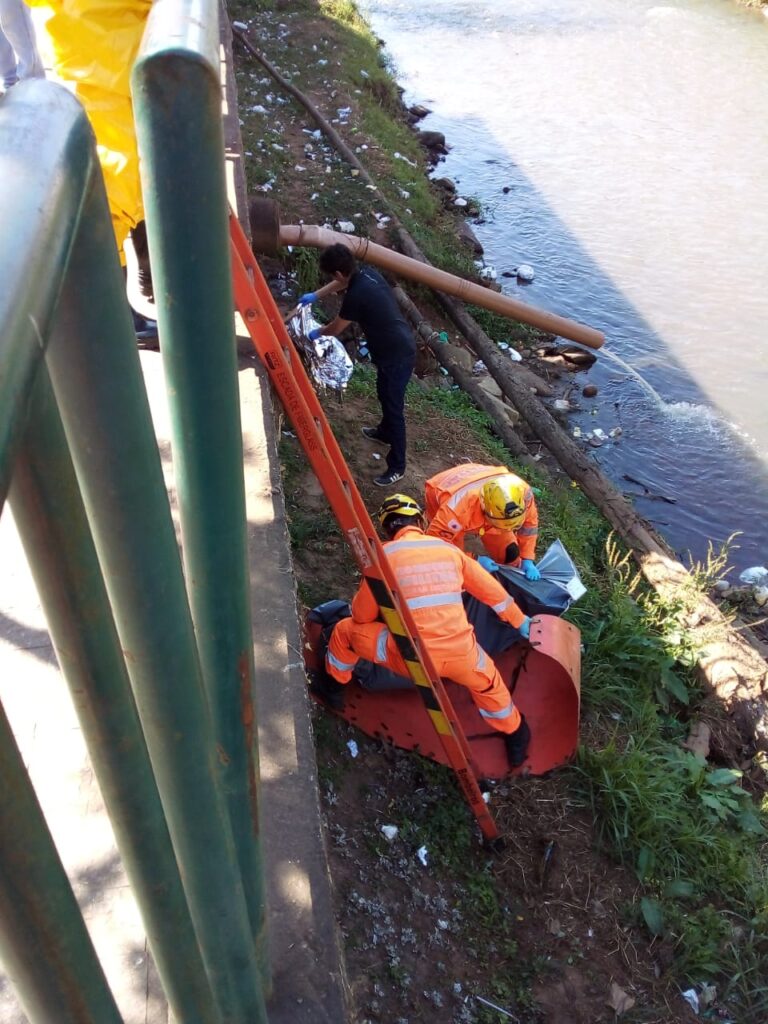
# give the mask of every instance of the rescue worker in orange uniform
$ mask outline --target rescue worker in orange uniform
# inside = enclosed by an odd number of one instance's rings
[[[529,580],[537,580],[541,576],[534,562],[538,531],[538,511],[532,489],[526,482],[503,466],[488,466],[468,463],[441,472],[429,479],[425,486],[426,510],[428,522],[427,533],[450,542],[463,550],[465,534],[477,533],[489,555],[479,557],[478,561],[492,573],[498,564],[520,566]]]
[[[384,549],[404,597],[414,617],[420,636],[441,676],[468,688],[482,718],[505,735],[508,755],[513,766],[523,764],[531,734],[491,658],[479,646],[463,605],[461,592],[465,590],[494,609],[498,616],[528,638],[531,623],[507,593],[484,569],[455,546],[424,534],[424,519],[418,504],[407,495],[397,494],[385,500],[377,516],[386,541]],[[338,684],[349,684],[359,657],[384,666],[404,677],[409,673],[390,630],[378,618],[380,610],[367,582],[363,580],[351,604],[352,616],[339,621],[332,631],[326,656],[326,671]]]

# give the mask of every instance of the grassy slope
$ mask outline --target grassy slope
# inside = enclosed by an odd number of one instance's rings
[[[764,838],[740,771],[729,763],[713,765],[681,747],[691,721],[704,718],[721,731],[720,715],[693,688],[686,667],[691,655],[672,608],[663,606],[642,588],[621,552],[610,543],[606,525],[576,490],[541,476],[543,543],[559,535],[575,558],[590,591],[571,613],[585,640],[583,744],[576,767],[550,786],[546,781],[500,799],[499,818],[521,835],[513,807],[525,805],[543,819],[552,800],[576,821],[582,807],[591,811],[590,839],[632,874],[635,886],[624,881],[617,910],[647,962],[653,960],[669,979],[696,983],[721,975],[721,998],[735,1020],[752,1023],[768,1017]],[[273,15],[271,3],[234,4],[234,16],[252,18],[272,58],[329,113],[337,106],[355,106],[349,125],[340,129],[349,141],[368,148],[360,153],[423,247],[441,266],[467,268],[467,258],[456,253],[446,216],[418,170],[391,156],[396,150],[418,163],[422,160],[412,133],[398,121],[396,92],[371,37],[347,0],[295,3]],[[398,764],[397,772],[419,771],[428,781],[429,799],[414,800],[405,784],[396,809],[405,836],[438,851],[433,868],[464,914],[463,936],[478,950],[477,963],[489,962],[489,945],[508,944],[495,975],[484,978],[491,996],[523,1011],[542,970],[541,948],[510,926],[508,910],[515,885],[507,865],[490,864],[473,843],[470,822],[445,772]],[[288,145],[290,106],[276,107],[277,119],[248,115],[249,106],[278,91],[259,70],[240,62],[239,79],[250,183],[272,182],[274,193],[308,219],[349,218],[354,209],[363,234],[381,204],[328,153],[319,161],[333,168],[318,187],[313,165],[298,173]],[[286,487],[302,597],[310,601],[330,594],[317,592],[317,565],[331,566],[339,593],[349,593],[355,576],[330,516],[301,507],[302,456],[286,443]],[[457,423],[489,460],[513,463],[487,429],[487,421],[457,392],[413,387],[409,395],[409,418],[428,420],[432,437],[448,436]],[[325,722],[320,734],[329,828],[339,827],[336,796],[345,786],[344,728]],[[370,379],[362,374],[351,388],[356,414],[374,406]],[[361,999],[378,983],[402,987],[402,972],[389,953],[383,981],[360,982]],[[316,262],[311,256],[293,259],[300,291],[316,283]],[[624,1020],[653,1020],[649,1003],[630,1012]],[[586,954],[559,950],[555,958],[562,967]],[[333,405],[328,408],[338,431],[345,430],[344,411]],[[348,907],[340,911],[345,927],[362,927]],[[500,1020],[492,1011],[479,1010],[473,1020]],[[522,972],[525,984],[509,984],[510,971]],[[490,322],[490,330],[509,332],[509,326]],[[388,852],[376,844],[375,856],[386,859]],[[761,772],[745,762],[753,779]]]

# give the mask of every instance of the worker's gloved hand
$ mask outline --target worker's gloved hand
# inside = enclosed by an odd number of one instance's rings
[[[311,305],[316,302],[317,302],[318,298],[317,294],[314,292],[310,292],[304,294],[299,298],[298,303],[299,306]]]
[[[528,640],[530,637],[530,629],[531,621],[530,617],[525,617],[518,630],[524,639]]]
[[[540,572],[533,561],[529,559],[522,559],[522,568],[525,574],[526,579],[533,581],[539,580],[541,576]]]
[[[480,555],[477,560],[480,565],[488,572],[492,573],[498,570],[499,566],[493,559],[486,555]]]
[[[320,327],[310,330],[307,336],[310,341],[314,341],[321,337],[323,333],[323,328]]]

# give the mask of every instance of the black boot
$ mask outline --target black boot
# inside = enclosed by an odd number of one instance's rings
[[[325,670],[309,673],[310,683],[310,692],[319,698],[332,709],[341,710],[344,705],[344,696],[345,686],[333,679]]]
[[[506,747],[509,760],[512,767],[518,767],[523,764],[526,759],[531,736],[531,732],[523,715],[521,715],[521,721],[518,729],[514,732],[505,736]]]

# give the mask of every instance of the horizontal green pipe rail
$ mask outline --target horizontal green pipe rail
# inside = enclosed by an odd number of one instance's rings
[[[28,422],[15,463],[9,498],[41,601],[61,669],[67,681],[116,836],[118,847],[142,914],[153,956],[173,1013],[183,1024],[217,1024],[218,1019],[194,931],[96,552],[47,370],[43,365],[33,386]]]
[[[241,879],[225,804],[216,782],[215,751],[192,622],[168,500],[105,195],[102,187],[92,191],[69,265],[46,358],[110,600],[208,978],[224,1024],[260,1024],[266,1016]]]
[[[178,495],[187,584],[204,681],[213,720],[219,758],[216,770],[227,801],[258,960],[266,983],[269,977],[262,856],[259,835],[259,778],[242,440],[232,294],[219,57],[219,0],[162,0],[153,7],[132,84],[154,286],[171,415],[175,481]]]
[[[97,166],[90,127],[81,106],[68,91],[52,83],[38,80],[19,83],[0,102],[0,507],[7,494],[15,448],[22,431],[30,386],[42,355],[61,281],[78,224],[83,200]]]
[[[0,705],[0,955],[26,1013],[33,1024],[122,1024],[122,1019],[107,984],[79,908],[49,832],[4,711]]]

